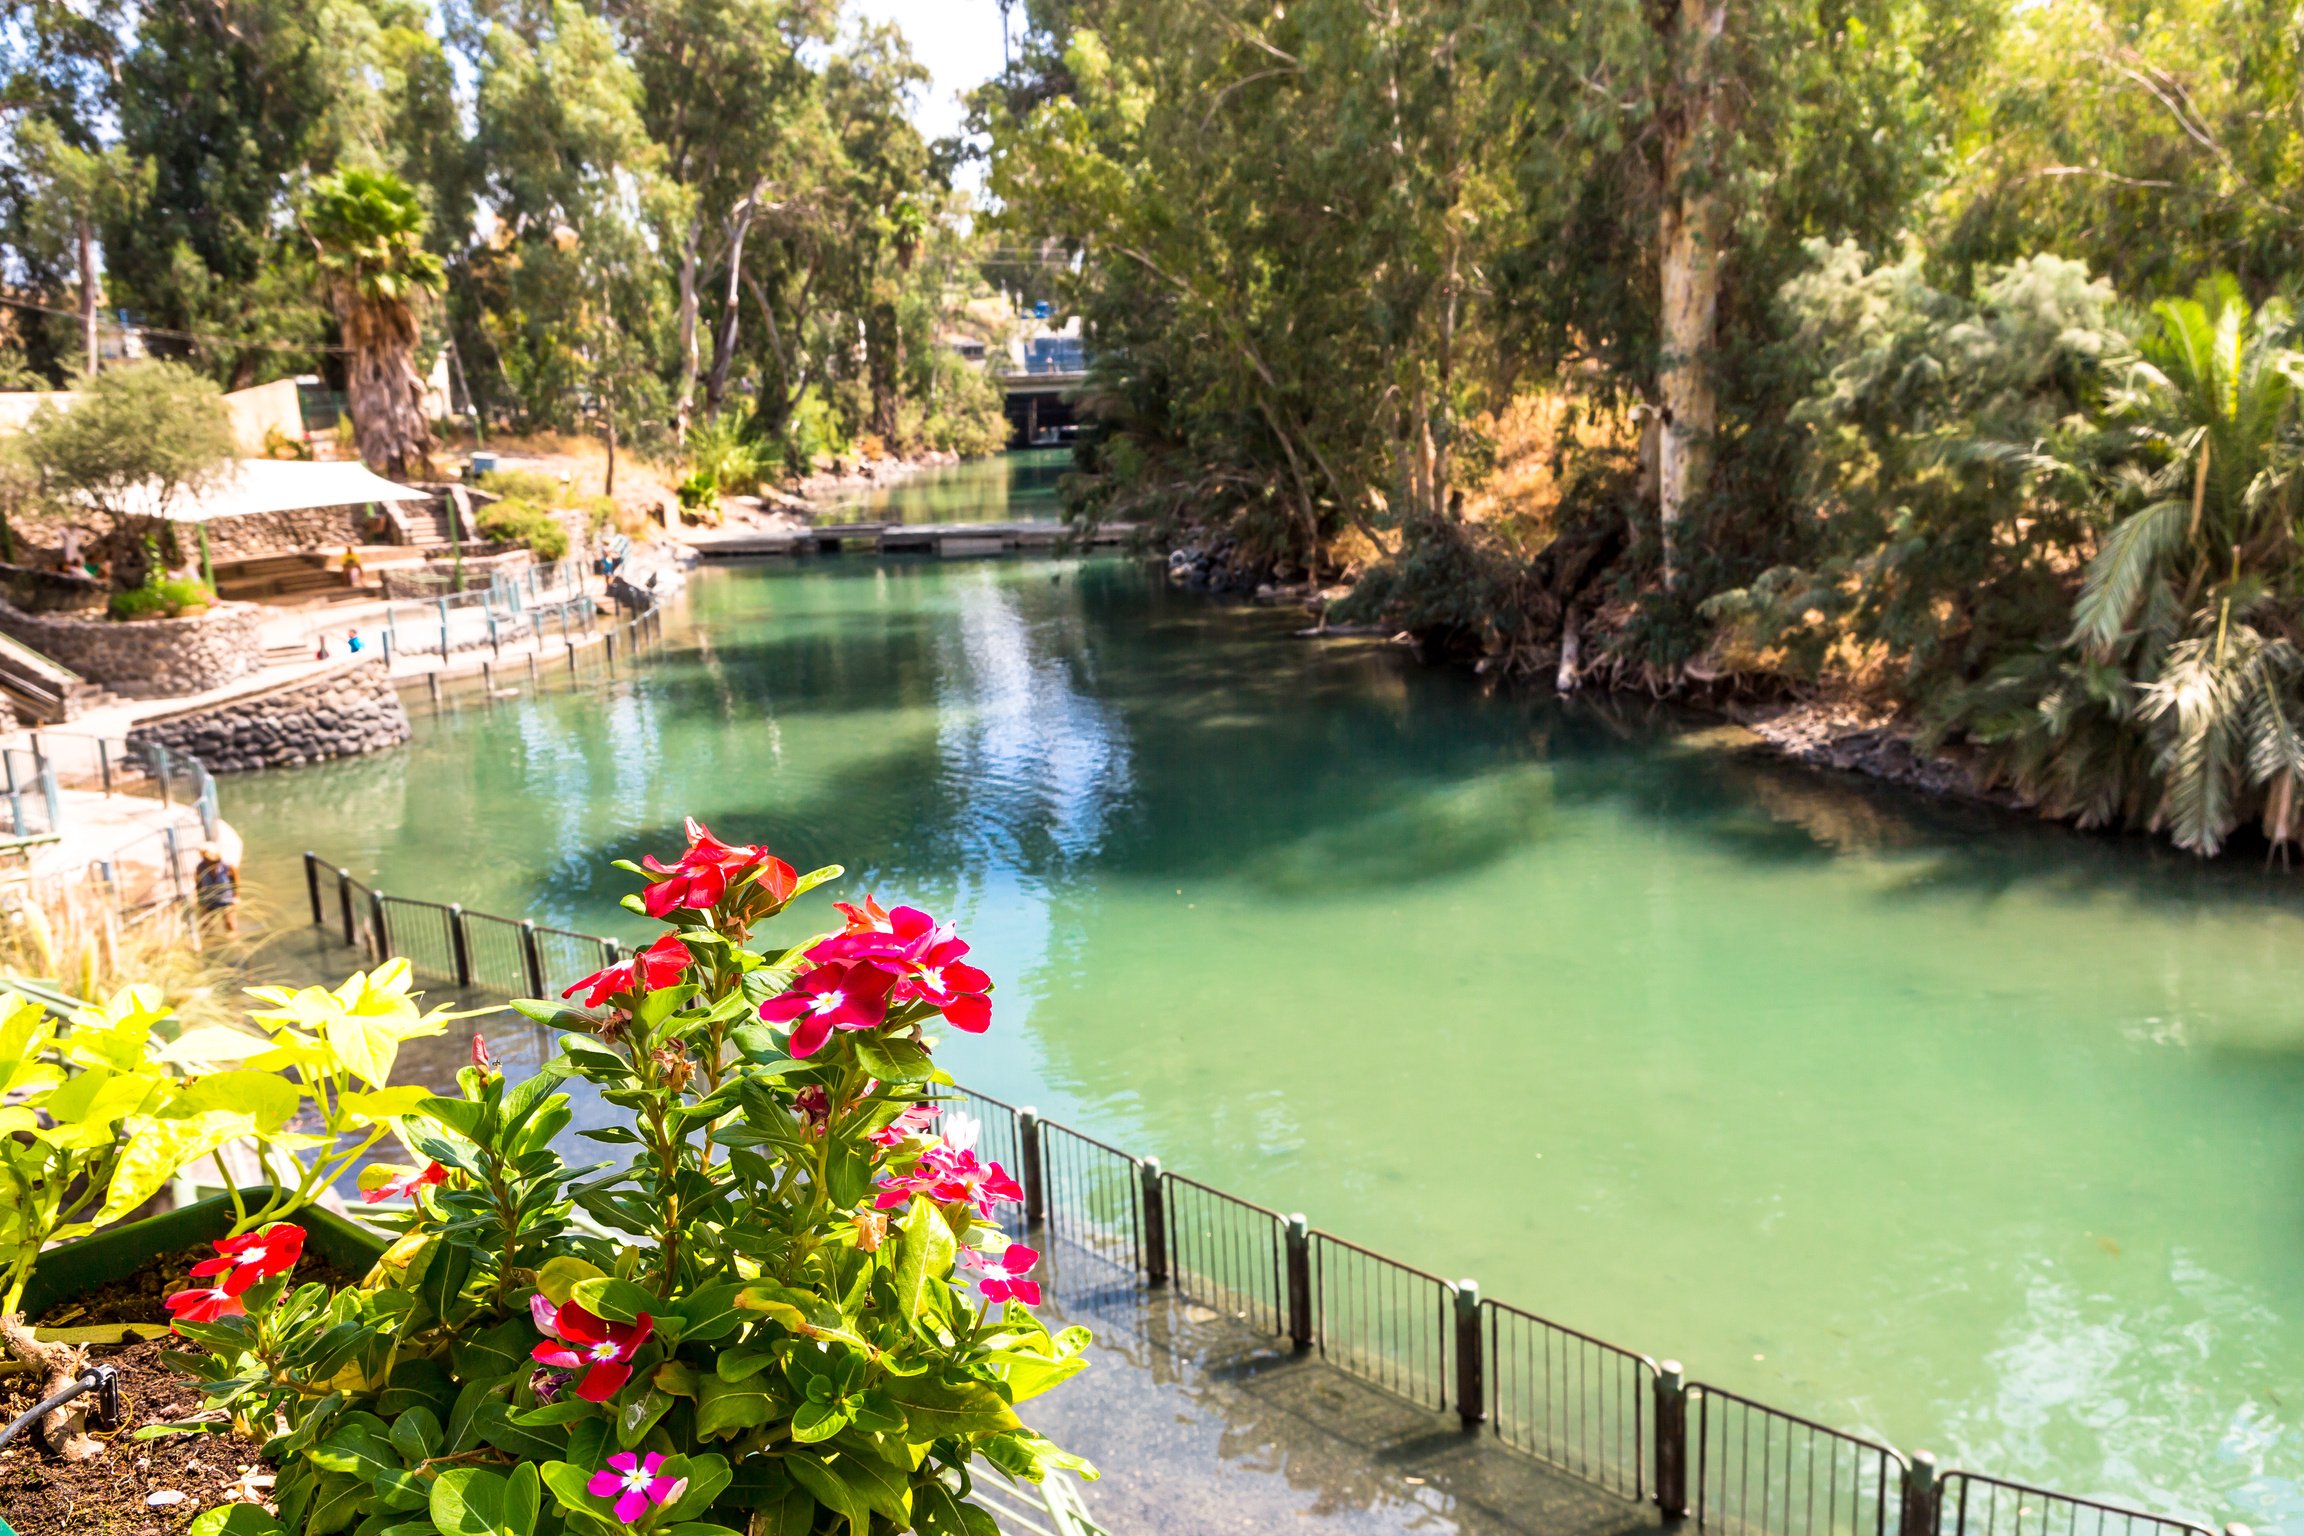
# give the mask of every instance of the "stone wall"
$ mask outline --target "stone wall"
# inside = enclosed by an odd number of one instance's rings
[[[340,553],[345,546],[377,542],[365,532],[365,507],[333,507],[232,516],[215,519],[206,524],[212,560],[219,562],[265,555],[296,552]],[[187,528],[178,535],[188,550],[197,551],[197,532]]]
[[[32,614],[0,601],[0,630],[75,672],[95,686],[129,698],[174,697],[207,691],[254,672],[261,666],[260,610],[252,604],[223,603],[203,615],[122,622],[57,614]]]
[[[387,749],[407,742],[411,723],[379,655],[351,659],[297,683],[220,703],[204,710],[140,722],[130,732],[131,743],[155,742],[173,751],[188,752],[216,772],[297,766]]]

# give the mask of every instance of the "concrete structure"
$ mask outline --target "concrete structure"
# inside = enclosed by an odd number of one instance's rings
[[[57,613],[29,613],[0,601],[0,632],[40,653],[101,690],[129,698],[156,698],[202,693],[251,674],[263,664],[259,611],[249,604],[224,603],[203,614],[125,622]]]
[[[380,653],[369,652],[266,687],[142,717],[128,731],[131,744],[153,743],[196,756],[214,773],[297,766],[387,749],[404,744],[411,736],[411,724]]]

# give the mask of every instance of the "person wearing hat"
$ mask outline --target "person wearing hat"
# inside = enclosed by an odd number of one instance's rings
[[[210,842],[200,845],[194,882],[199,911],[216,914],[226,933],[237,933],[237,871],[225,861],[217,844]]]

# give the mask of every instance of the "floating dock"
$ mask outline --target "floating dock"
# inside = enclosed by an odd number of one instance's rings
[[[705,561],[845,552],[876,553],[918,552],[950,558],[995,555],[1025,550],[1115,546],[1126,542],[1137,530],[1132,522],[1100,525],[1087,535],[1059,520],[1036,520],[999,523],[921,524],[870,522],[828,524],[781,533],[689,531],[682,536]]]

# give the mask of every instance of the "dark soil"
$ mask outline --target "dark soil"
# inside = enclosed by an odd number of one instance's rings
[[[53,1308],[32,1321],[40,1327],[59,1328],[118,1322],[166,1321],[165,1296],[187,1288],[191,1266],[215,1256],[212,1244],[201,1243],[172,1254],[156,1256],[129,1277],[99,1286]],[[363,1277],[343,1272],[315,1253],[307,1252],[297,1265],[293,1275],[297,1284],[319,1281],[337,1289],[357,1283]]]
[[[135,1429],[192,1416],[202,1405],[195,1383],[171,1370],[160,1358],[167,1344],[157,1340],[91,1350],[91,1359],[112,1364],[119,1370],[122,1424],[117,1431],[90,1431],[109,1443],[101,1454],[83,1463],[66,1464],[37,1444],[30,1429],[0,1449],[0,1509],[20,1536],[174,1536],[202,1510],[254,1493],[260,1499],[269,1492],[270,1467],[259,1458],[257,1445],[231,1433],[170,1435],[142,1441],[131,1438]],[[31,1372],[0,1378],[0,1413],[10,1420],[36,1402],[37,1381]]]
[[[33,1320],[41,1328],[60,1329],[110,1323],[152,1323],[147,1339],[122,1345],[90,1347],[90,1360],[115,1365],[120,1377],[122,1424],[116,1431],[90,1430],[107,1448],[89,1461],[68,1464],[47,1451],[30,1428],[0,1449],[0,1512],[21,1536],[174,1536],[207,1507],[269,1494],[271,1467],[258,1456],[258,1444],[231,1433],[170,1435],[142,1441],[131,1438],[138,1428],[193,1417],[203,1406],[196,1382],[171,1370],[160,1357],[171,1341],[165,1330],[165,1296],[187,1287],[189,1267],[214,1254],[206,1243],[150,1260],[134,1274],[85,1293]],[[32,1372],[0,1376],[0,1425],[37,1402],[40,1379]],[[307,1253],[295,1269],[295,1280],[341,1287],[358,1282],[316,1254]]]

